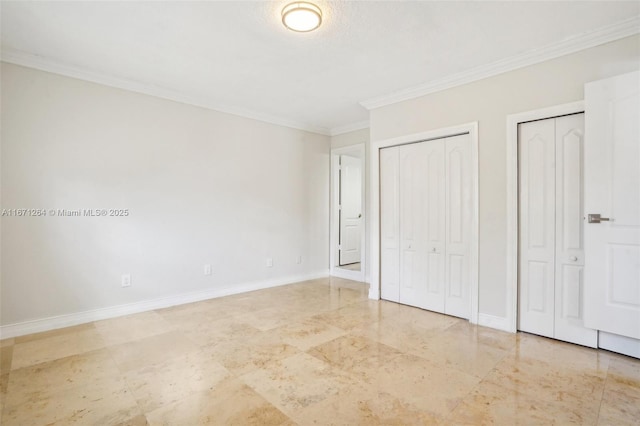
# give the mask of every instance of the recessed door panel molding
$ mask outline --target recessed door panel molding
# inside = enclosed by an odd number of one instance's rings
[[[473,171],[470,135],[464,134],[380,150],[381,276],[382,298],[389,300],[397,300],[402,303],[465,318],[470,318],[471,259],[472,229],[474,205]],[[395,259],[396,229],[399,234],[399,290],[389,284],[395,278],[394,260],[385,259],[389,255]],[[394,203],[399,206],[399,214],[395,210]]]
[[[608,289],[606,303],[611,306],[616,307],[634,309],[640,309],[640,274],[638,271],[638,259],[640,256],[640,249],[636,246],[625,244],[609,244],[607,253],[608,263]]]
[[[610,99],[611,131],[610,145],[611,157],[611,216],[616,219],[611,225],[615,227],[627,227],[636,228],[640,226],[640,191],[638,187],[640,180],[640,170],[638,166],[638,160],[640,156],[640,145],[638,137],[638,117],[640,98],[637,92]]]
[[[583,123],[576,123],[580,127],[574,127],[565,134],[566,120],[578,121],[582,122],[584,115],[581,114],[560,119],[557,124],[557,139],[560,144],[558,148],[557,162],[561,162],[561,167],[557,167],[557,178],[559,182],[557,194],[558,204],[560,213],[557,218],[562,233],[556,237],[560,239],[560,248],[564,251],[575,250],[582,253],[583,249],[583,207],[582,203],[583,159],[583,135],[580,129],[583,128]],[[580,197],[564,197],[563,194],[580,194]]]
[[[585,323],[591,328],[632,339],[640,340],[640,201],[640,122],[640,71],[586,84],[585,89],[586,124],[584,157],[585,193],[585,215],[601,215],[585,222]]]
[[[583,195],[584,114],[574,114],[520,124],[518,141],[520,182],[519,187],[520,242],[519,285],[519,330],[593,347],[597,345],[597,332],[584,326],[584,292]]]
[[[562,280],[560,281],[561,305],[560,316],[570,321],[582,321],[582,309],[581,305],[583,290],[583,266],[565,265],[562,268]]]
[[[460,300],[464,300],[465,296],[464,286],[465,276],[465,256],[453,254],[448,256],[447,261],[447,275],[446,280],[448,284],[447,293],[446,295],[448,299]]]

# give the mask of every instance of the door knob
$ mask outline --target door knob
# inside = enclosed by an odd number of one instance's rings
[[[588,214],[588,223],[600,223],[603,221],[613,221],[612,219],[608,218],[601,217],[601,215],[599,214]]]
[[[575,256],[571,256],[570,259],[570,260],[575,262],[576,261],[579,259]]]

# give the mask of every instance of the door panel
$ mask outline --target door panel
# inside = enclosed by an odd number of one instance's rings
[[[442,140],[433,142],[413,144],[400,147],[400,233],[401,239],[400,302],[419,307],[425,307],[433,296],[442,299],[440,253],[435,251],[427,254],[433,238],[431,233],[433,224],[441,220],[438,207],[433,205],[435,199],[440,196],[441,189],[438,184],[442,174],[442,159]],[[430,293],[429,289],[436,289],[435,295]],[[434,260],[436,253],[439,258]]]
[[[445,142],[445,161],[446,179],[445,186],[446,208],[445,215],[446,219],[445,236],[446,240],[445,269],[445,313],[464,318],[470,318],[470,301],[469,297],[470,279],[469,273],[470,261],[470,244],[472,200],[471,180],[471,153],[470,138],[468,134],[447,138]]]
[[[640,71],[587,84],[585,88],[586,118],[585,161],[585,214],[599,214],[611,220],[585,224],[585,323],[592,328],[635,339],[640,338],[640,126]]]
[[[392,147],[380,150],[380,226],[380,257],[381,265],[380,278],[382,299],[399,302],[400,288],[400,229],[399,214],[400,210],[399,201],[399,147]]]
[[[421,215],[421,222],[426,226],[424,235],[426,244],[421,259],[428,259],[425,263],[428,268],[426,279],[428,292],[420,301],[417,306],[438,312],[445,312],[445,288],[444,284],[445,264],[445,159],[445,139],[439,139],[414,145],[420,149],[427,160],[422,162],[422,169],[427,163],[427,170],[422,176],[424,180],[419,185],[420,191],[423,195],[424,209]]]
[[[583,235],[583,177],[584,113],[555,118],[555,161],[557,165],[555,173],[556,191],[555,240],[556,260],[555,269],[555,313],[554,338],[591,347],[597,347],[597,331],[585,327],[582,308],[584,301],[583,278],[584,258]]]
[[[519,129],[519,209],[520,223],[519,312],[519,329],[544,336],[553,337],[554,329],[554,278],[555,256],[554,238],[555,200],[555,123],[553,119],[520,124]]]
[[[381,289],[383,298],[434,311],[466,318],[470,317],[470,239],[473,210],[471,164],[471,147],[469,134],[380,150],[381,219]]]
[[[340,214],[340,265],[344,265],[353,263],[360,262],[361,258],[361,233],[362,231],[361,220],[362,196],[361,159],[345,155],[340,155],[340,203],[341,207]]]

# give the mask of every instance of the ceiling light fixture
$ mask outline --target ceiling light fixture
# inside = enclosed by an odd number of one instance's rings
[[[294,2],[289,4],[282,9],[282,23],[289,29],[298,32],[309,32],[318,28],[322,22],[322,11],[317,5],[307,2]]]

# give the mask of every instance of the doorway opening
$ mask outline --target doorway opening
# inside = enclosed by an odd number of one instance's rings
[[[365,144],[360,144],[331,150],[331,213],[330,274],[338,277],[360,281],[364,281],[365,275],[364,263],[365,259]]]

